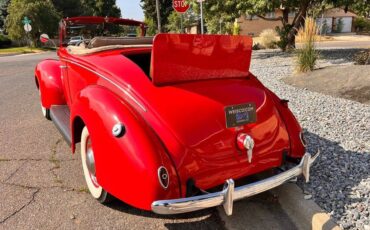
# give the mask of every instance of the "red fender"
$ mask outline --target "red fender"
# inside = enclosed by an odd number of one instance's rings
[[[278,96],[268,89],[266,88],[267,93],[272,97],[279,112],[284,122],[286,127],[289,134],[290,144],[290,152],[289,156],[293,158],[302,158],[305,153],[305,147],[302,142],[300,137],[302,130],[302,129],[300,125],[295,117],[288,107],[288,104],[281,101],[281,100]]]
[[[104,189],[114,196],[135,207],[147,210],[151,210],[151,203],[156,200],[165,199],[172,199],[180,197],[179,180],[174,166],[163,145],[157,136],[142,118],[126,103],[117,97],[114,93],[103,87],[95,85],[83,89],[79,94],[71,110],[71,120],[73,125],[75,120],[81,119],[87,127],[91,137],[96,165],[96,174],[98,182]],[[168,188],[164,189],[160,184],[158,178],[158,170],[162,165],[168,170],[170,181]],[[112,133],[112,127],[118,123],[122,123],[125,128],[125,134],[120,137],[115,137]],[[75,136],[72,140],[78,140]]]
[[[35,71],[35,75],[37,79],[37,84],[41,93],[41,102],[43,107],[48,108],[52,105],[61,105],[66,104],[66,100],[65,100],[62,82],[61,75],[60,64],[60,60],[47,59],[37,64]]]

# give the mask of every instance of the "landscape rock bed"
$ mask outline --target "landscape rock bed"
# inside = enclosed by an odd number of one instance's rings
[[[291,75],[294,71],[294,57],[290,54],[282,53],[278,51],[268,50],[266,51],[254,51],[251,66],[251,72],[257,76],[263,83],[281,98],[290,100],[289,105],[304,129],[308,145],[307,150],[312,153],[321,150],[321,155],[312,168],[310,182],[306,185],[301,179],[298,184],[306,194],[310,194],[317,204],[332,216],[343,229],[370,229],[370,106],[356,102],[321,94],[303,89],[295,88],[282,82],[280,79]],[[321,50],[321,57],[320,64],[324,66],[342,64],[352,64],[352,56],[357,50]]]

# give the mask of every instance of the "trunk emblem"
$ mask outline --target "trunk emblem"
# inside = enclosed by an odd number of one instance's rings
[[[251,163],[253,155],[253,150],[255,143],[252,137],[244,133],[242,133],[238,135],[237,140],[238,147],[242,150],[247,150],[247,152],[248,162]]]

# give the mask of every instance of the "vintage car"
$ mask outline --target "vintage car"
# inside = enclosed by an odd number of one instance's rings
[[[71,37],[68,43],[68,45],[77,45],[81,44],[84,40],[85,39],[81,36],[73,36],[75,37]]]
[[[172,34],[159,34],[154,37],[145,37],[146,24],[137,21],[103,17],[76,17],[62,20],[60,24],[60,46],[58,50],[59,60],[48,59],[39,63],[35,70],[35,82],[40,94],[43,116],[52,120],[74,152],[76,144],[80,142],[83,171],[89,191],[94,198],[103,203],[115,197],[132,206],[160,214],[178,214],[223,205],[228,216],[232,214],[233,202],[268,190],[295,179],[302,174],[308,182],[311,164],[319,154],[312,155],[305,152],[305,142],[301,127],[288,107],[288,101],[280,99],[268,89],[249,71],[253,40],[247,36]],[[70,29],[76,35],[76,28],[80,28],[83,37],[89,41],[76,46],[68,46]],[[124,36],[120,26],[141,28],[141,36],[135,38]],[[270,172],[267,177],[251,180],[251,176],[266,174]],[[117,32],[118,36],[106,31],[108,27]]]

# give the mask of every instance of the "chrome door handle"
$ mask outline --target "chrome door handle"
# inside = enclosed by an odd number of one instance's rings
[[[62,69],[66,69],[69,68],[65,65],[60,65],[60,68]]]

